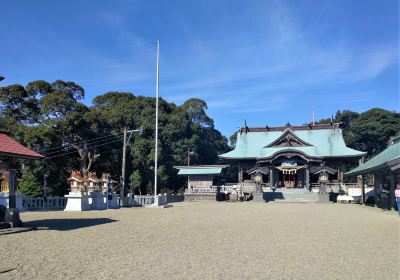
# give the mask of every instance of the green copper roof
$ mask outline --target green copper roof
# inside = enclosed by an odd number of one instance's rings
[[[373,172],[375,170],[381,169],[387,167],[391,167],[391,166],[399,163],[400,157],[400,141],[389,146],[383,151],[368,161],[354,169],[346,173],[345,175],[357,175],[369,173]]]
[[[222,158],[227,159],[260,159],[273,157],[275,153],[286,151],[291,151],[303,153],[310,157],[324,158],[325,157],[360,157],[366,153],[346,147],[343,137],[341,129],[335,128],[330,128],[326,129],[315,129],[293,130],[289,129],[278,131],[243,132],[242,134],[238,133],[236,145],[234,150],[219,156]],[[286,132],[287,134],[288,131],[311,146],[289,147],[265,147],[267,146],[275,141]]]
[[[173,166],[178,169],[179,169],[178,175],[216,175],[221,173],[222,169],[228,166],[228,165],[197,165],[193,166]]]

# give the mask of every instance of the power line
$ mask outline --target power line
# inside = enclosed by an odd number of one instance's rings
[[[77,142],[75,142],[68,144],[60,146],[47,149],[41,152],[46,153],[44,152],[57,149],[61,149],[69,147],[73,145],[76,145],[81,144],[86,142],[86,143],[99,139],[111,137],[118,136],[118,134],[121,134],[121,132],[115,135],[109,134],[111,135],[102,136],[86,140]]]
[[[45,156],[49,156],[50,155],[55,154],[66,151],[70,150],[74,148],[73,146],[68,146],[70,147],[66,147],[63,149],[61,149],[57,151],[53,151],[45,154]],[[92,143],[86,143],[91,145],[94,144],[99,143],[110,140],[115,137],[119,137],[118,136],[115,136],[111,137],[106,138],[108,139],[103,139],[96,141],[90,142]]]
[[[112,141],[97,145],[89,147],[87,148],[90,149],[96,147],[102,146],[105,145],[116,142],[120,141],[122,139],[120,139]],[[76,152],[78,151],[73,151],[69,152],[53,156],[49,157],[44,158],[46,159],[51,159],[57,157],[66,155],[71,154]]]
[[[70,147],[66,147],[58,151],[48,152],[50,153],[44,154],[47,156],[52,154],[56,154],[62,152],[64,151],[62,150],[69,150],[73,148],[75,148],[71,145]],[[120,137],[118,136],[110,136],[106,139],[102,139],[97,141],[90,142],[92,143],[86,143],[91,145],[94,144],[99,143],[110,140],[115,137]]]
[[[105,145],[116,142],[120,141],[120,139],[119,139],[117,140],[116,140],[104,143],[89,147],[86,148],[89,149]],[[79,151],[70,151],[72,152],[67,152],[62,154],[56,155],[49,157],[45,157],[45,159],[49,159],[61,156],[70,154],[78,152]]]
[[[86,142],[87,143],[95,140],[98,139],[110,137],[117,136],[123,133],[121,132],[120,132],[116,134],[115,135],[111,134],[94,138],[82,141],[72,143],[60,146],[47,149],[46,149],[41,153],[46,153],[48,151],[57,149],[61,149],[74,145],[81,144]]]

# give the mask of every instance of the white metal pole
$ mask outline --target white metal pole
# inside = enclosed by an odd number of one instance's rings
[[[156,77],[156,112],[155,133],[155,156],[154,177],[154,194],[155,198],[154,199],[154,203],[156,203],[157,195],[157,179],[158,159],[158,108],[159,88],[159,55],[160,41],[157,41],[157,56]]]

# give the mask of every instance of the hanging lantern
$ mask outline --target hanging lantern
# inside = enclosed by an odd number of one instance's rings
[[[328,175],[325,173],[321,173],[319,177],[319,181],[322,183],[324,183],[328,182]]]
[[[259,183],[262,181],[262,175],[260,173],[256,173],[253,177],[254,182]]]

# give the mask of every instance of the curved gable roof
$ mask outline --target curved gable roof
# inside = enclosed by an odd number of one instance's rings
[[[301,146],[312,146],[312,145],[303,140],[299,137],[289,128],[287,128],[278,138],[271,143],[264,147],[265,148],[273,147],[280,143],[285,141],[289,139],[292,141],[297,142],[298,145]]]
[[[312,129],[294,130],[293,134],[304,142],[311,146],[290,147],[290,150],[298,151],[314,158],[337,157],[360,157],[366,154],[364,153],[347,147],[344,141],[341,129],[335,128],[329,128],[325,129]],[[270,158],[275,154],[288,148],[289,147],[269,147],[269,145],[279,139],[283,135],[284,131],[272,131],[259,131],[237,134],[237,142],[234,150],[219,156],[222,158],[227,159],[266,159]]]

